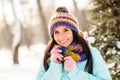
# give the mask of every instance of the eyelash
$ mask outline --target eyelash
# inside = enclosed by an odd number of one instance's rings
[[[58,34],[60,32],[56,31],[55,30],[54,34]]]
[[[70,30],[67,29],[64,30],[65,32]]]

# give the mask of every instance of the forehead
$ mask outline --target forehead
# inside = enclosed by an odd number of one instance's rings
[[[62,30],[67,29],[71,29],[69,27],[65,26],[59,26],[55,28],[54,31]]]

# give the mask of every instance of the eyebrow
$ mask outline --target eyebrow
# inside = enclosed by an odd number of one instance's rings
[[[66,27],[62,30],[67,29],[71,29],[69,27],[65,26]],[[59,31],[57,30],[53,29],[55,30],[53,31]]]
[[[64,29],[71,29],[69,27],[65,27]]]

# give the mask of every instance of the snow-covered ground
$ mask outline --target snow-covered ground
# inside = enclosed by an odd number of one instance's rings
[[[44,52],[43,54],[45,47],[45,45],[41,44],[36,44],[38,45],[33,45],[28,48],[25,46],[20,47],[19,50],[19,58],[20,64],[17,65],[13,64],[11,50],[6,49],[2,48],[0,50],[0,80],[35,80],[36,77],[39,69],[40,62],[42,61],[43,56]]]

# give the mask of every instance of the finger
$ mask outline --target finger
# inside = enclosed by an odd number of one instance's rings
[[[59,49],[52,49],[50,53],[52,54],[55,53],[61,53],[63,51]]]
[[[54,53],[50,55],[56,59],[61,60],[59,61],[63,61],[63,55],[62,55],[58,53]]]
[[[62,61],[63,61],[63,58],[64,56],[58,53],[56,53],[57,58]]]
[[[73,58],[70,56],[66,56],[68,57],[64,57],[65,62],[67,60],[71,60]]]
[[[56,49],[55,52],[60,53],[63,51],[59,49]]]

